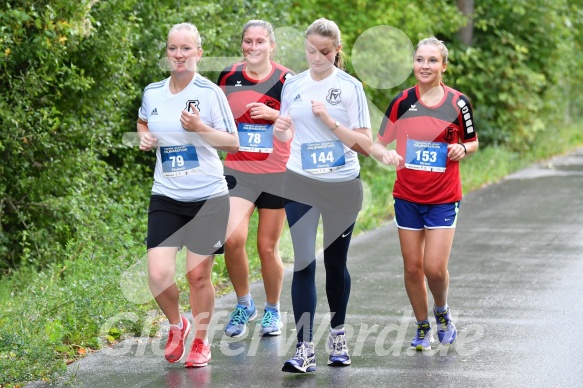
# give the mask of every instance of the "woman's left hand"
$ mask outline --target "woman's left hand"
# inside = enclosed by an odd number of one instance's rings
[[[449,144],[448,147],[448,153],[447,155],[451,161],[458,161],[466,156],[466,149],[462,144],[458,143],[453,143],[455,144]]]

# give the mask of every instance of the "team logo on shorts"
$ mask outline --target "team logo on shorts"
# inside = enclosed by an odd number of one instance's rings
[[[191,113],[193,113],[191,108],[191,104],[193,104],[195,106],[198,111],[200,111],[200,109],[199,104],[200,104],[199,100],[189,100],[186,102],[186,106],[185,110]]]
[[[341,91],[342,90],[334,88],[330,89],[326,98],[327,101],[332,105],[336,105],[340,103],[341,101]]]

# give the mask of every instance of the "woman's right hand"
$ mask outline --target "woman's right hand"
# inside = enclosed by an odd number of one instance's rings
[[[391,166],[398,166],[403,160],[403,158],[394,150],[386,150],[382,155],[382,159],[381,161],[385,164]]]
[[[286,141],[291,138],[292,134],[290,130],[292,125],[292,120],[290,116],[282,116],[280,115],[275,121],[273,128],[274,136],[281,141]]]
[[[158,140],[149,133],[142,133],[144,134],[140,134],[140,144],[139,149],[143,151],[149,151],[155,148],[157,145]]]

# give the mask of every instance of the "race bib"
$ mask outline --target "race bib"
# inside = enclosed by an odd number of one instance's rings
[[[267,124],[257,124],[239,123],[238,126],[239,144],[240,142],[239,151],[266,153],[273,153],[273,133],[272,126]]]
[[[445,172],[447,159],[447,143],[423,141],[408,139],[406,153],[405,167],[410,169],[434,172]]]
[[[168,146],[160,147],[160,153],[162,161],[162,170],[164,176],[169,177],[174,177],[188,175],[200,170],[201,170],[195,146],[188,144],[190,145]]]
[[[301,157],[303,170],[314,174],[327,173],[339,169],[345,165],[345,161],[344,148],[342,142],[338,140],[334,140],[332,141],[318,142],[301,144]]]

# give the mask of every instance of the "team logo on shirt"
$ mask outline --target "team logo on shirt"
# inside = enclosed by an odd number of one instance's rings
[[[185,110],[191,113],[193,113],[192,109],[191,108],[191,104],[195,106],[198,111],[200,111],[200,109],[199,104],[200,104],[199,100],[189,100],[186,102],[186,106]]]
[[[340,99],[341,94],[341,90],[339,89],[331,88],[333,89],[330,89],[326,98],[327,101],[332,105],[336,105],[340,103],[341,101],[341,97]]]
[[[157,108],[154,108],[151,113],[150,115],[152,116],[154,115],[158,115]]]
[[[448,126],[445,131],[444,140],[445,140],[449,143],[453,140],[454,136],[454,135],[456,131],[455,127],[451,126]]]
[[[242,81],[238,80],[237,80],[235,85],[233,86],[237,87],[241,87],[242,85]]]

